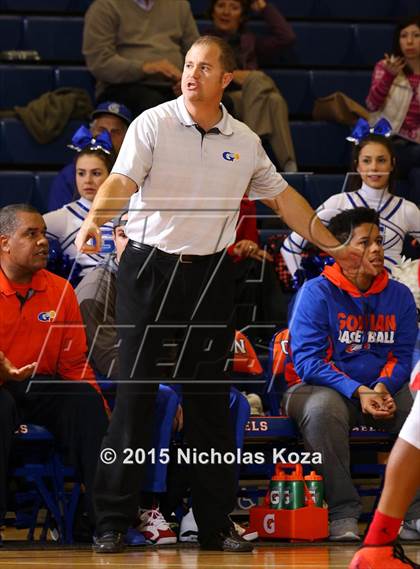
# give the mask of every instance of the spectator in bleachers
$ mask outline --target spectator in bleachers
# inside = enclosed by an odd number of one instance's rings
[[[171,2],[164,0],[95,0],[86,12],[83,39],[83,51],[87,66],[97,80],[96,91],[97,101],[113,100],[124,104],[129,108],[135,117],[145,110],[172,99],[180,94],[180,82],[184,56],[199,34],[191,12],[190,3],[186,0]]]
[[[395,29],[392,54],[385,54],[384,58],[376,64],[373,73],[371,86],[366,102],[367,107],[371,114],[371,121],[376,121],[380,117],[385,117],[392,125],[399,175],[410,180],[420,195],[420,14],[399,22]]]
[[[45,222],[36,209],[27,204],[8,205],[0,210],[0,360],[0,410],[1,432],[0,459],[0,519],[4,515],[7,466],[14,429],[21,423],[33,423],[46,427],[65,451],[68,459],[78,472],[86,488],[87,504],[91,522],[94,523],[91,499],[91,491],[102,440],[108,425],[106,410],[93,371],[86,361],[86,338],[76,296],[70,285],[63,279],[45,270],[48,256],[48,245]],[[29,385],[30,380],[36,380],[36,384]]]
[[[100,253],[94,254],[78,254],[74,243],[78,230],[89,211],[95,196],[100,186],[110,174],[115,158],[112,142],[109,133],[105,130],[95,138],[86,127],[80,127],[72,139],[72,147],[79,152],[75,160],[76,186],[80,198],[55,211],[45,214],[44,219],[47,226],[47,236],[49,240],[53,240],[58,243],[60,254],[71,262],[77,262],[77,272],[74,268],[72,272],[74,283],[77,276],[84,276],[87,272],[105,259],[105,254],[113,251],[113,243],[111,238],[112,230],[112,223],[104,224],[101,229],[103,236],[108,236]]]
[[[359,189],[349,192],[342,192],[332,196],[317,208],[317,214],[326,224],[340,211],[362,206],[370,207],[378,211],[380,216],[383,245],[385,252],[385,266],[390,273],[392,268],[400,263],[403,244],[405,236],[409,233],[420,242],[420,211],[416,204],[402,198],[393,195],[395,180],[396,161],[393,144],[387,137],[373,133],[369,133],[356,142],[353,150],[352,163],[353,174],[350,174],[351,185]],[[282,248],[282,253],[292,276],[300,268],[302,252],[307,245],[307,241],[294,232],[285,241]],[[357,125],[352,134],[354,139],[357,135],[359,127]]]
[[[91,115],[90,129],[94,137],[105,131],[109,132],[116,156],[118,154],[128,127],[132,119],[131,113],[127,107],[118,103],[110,101],[106,101],[96,106]],[[76,185],[76,177],[75,162],[73,161],[61,170],[54,179],[51,185],[48,201],[48,211],[54,211],[58,209],[80,197]]]
[[[280,61],[282,51],[290,47],[295,42],[295,35],[290,25],[276,7],[264,0],[255,0],[250,4],[248,0],[212,0],[209,11],[214,25],[206,32],[221,37],[231,45],[235,54],[237,68],[234,72],[232,85],[225,93],[223,100],[229,108],[233,107],[233,114],[248,125],[251,129],[270,143],[278,168],[286,172],[297,172],[296,159],[289,124],[287,103],[270,77],[258,68]],[[269,32],[258,36],[246,28],[245,23],[249,16],[249,5],[255,13],[263,17]]]
[[[349,242],[362,252],[374,272],[368,272],[363,264],[358,273],[350,275],[339,263],[325,268],[321,276],[307,282],[298,294],[290,325],[290,353],[296,374],[286,366],[286,380],[289,386],[283,397],[283,405],[287,414],[296,421],[303,436],[306,450],[321,453],[326,495],[329,511],[331,540],[359,540],[357,520],[361,512],[361,501],[351,479],[350,468],[349,429],[357,425],[379,428],[392,433],[398,433],[410,411],[413,401],[408,385],[411,369],[411,360],[417,333],[416,308],[412,294],[405,285],[389,279],[388,274],[384,267],[384,253],[379,227],[379,214],[370,208],[357,208],[342,212],[331,220],[329,228],[341,243]],[[420,520],[420,495],[413,503],[406,516],[407,520]]]

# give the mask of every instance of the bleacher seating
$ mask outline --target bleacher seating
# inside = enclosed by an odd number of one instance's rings
[[[31,203],[32,201],[34,186],[33,174],[31,172],[19,171],[6,171],[0,172],[0,185],[1,189],[0,196],[0,207],[3,207],[12,203]]]
[[[80,121],[71,121],[60,136],[55,140],[49,144],[41,145],[36,142],[29,133],[22,122],[17,119],[12,118],[0,120],[0,164],[41,165],[52,165],[61,166],[71,161],[74,155],[66,146],[69,142],[73,133],[81,125]]]
[[[371,66],[383,56],[384,52],[391,49],[393,26],[389,24],[370,24],[364,23],[352,24],[332,22],[294,22],[293,26],[297,39],[295,48],[300,66]],[[75,16],[68,17],[56,16],[0,16],[0,31],[5,30],[0,37],[0,49],[18,49],[37,50],[43,62],[61,62],[84,63],[84,59],[81,51],[83,26],[83,18]],[[253,21],[248,25],[256,34],[263,34],[266,28],[263,22]],[[198,20],[198,28],[203,32],[210,26],[210,20]],[[318,41],[322,37],[329,37],[329,42]]]
[[[14,203],[29,203],[38,209],[42,213],[47,212],[48,197],[50,185],[57,172],[45,172],[41,171],[37,172],[14,170],[0,172],[0,207]]]
[[[351,145],[344,141],[349,129],[337,124],[309,121],[315,99],[341,89],[363,105],[369,87],[371,67],[391,45],[393,25],[390,20],[396,16],[413,12],[416,4],[413,0],[387,0],[381,3],[381,22],[375,21],[378,16],[371,3],[360,0],[350,4],[334,0],[272,0],[290,19],[297,36],[296,49],[299,62],[298,68],[271,68],[266,70],[276,83],[287,101],[291,118],[291,130],[301,171],[345,171],[348,164]],[[83,65],[81,46],[84,12],[91,0],[55,0],[53,8],[48,0],[0,0],[0,7],[5,14],[0,17],[0,47],[4,49],[37,49],[42,57],[41,64],[0,64],[0,108],[11,108],[15,105],[24,105],[46,91],[64,87],[78,87],[86,89],[94,99],[94,79]],[[72,155],[65,146],[78,124],[72,122],[57,140],[45,146],[38,146],[23,126],[17,119],[2,119],[0,123],[0,164],[14,170],[19,167],[56,168],[69,161]],[[336,191],[337,180],[326,175],[322,178],[294,178],[295,185],[313,206]],[[210,24],[206,12],[208,0],[191,0],[193,13],[201,18],[198,23],[202,29]],[[41,186],[33,183],[29,198],[44,208],[46,202],[41,192],[45,191],[46,183]],[[250,28],[259,33],[265,28],[264,23],[256,19],[249,22]],[[22,190],[23,178],[19,180],[19,195],[27,195],[28,190]]]
[[[22,26],[22,19],[18,16],[2,15],[0,18],[0,50],[10,50],[19,49],[21,44]]]
[[[4,11],[19,12],[45,12],[49,13],[53,12],[60,13],[65,13],[69,12],[74,13],[84,13],[92,1],[93,0],[54,0],[53,3],[49,0],[0,0],[0,10]]]
[[[38,65],[4,64],[0,66],[0,109],[12,109],[15,105],[24,106],[44,93],[53,90],[64,87],[83,88],[89,93],[93,100],[94,94],[94,82],[93,78],[86,68],[82,66],[61,66],[55,67],[48,65]]]
[[[73,133],[81,123],[77,121],[71,121],[59,138],[46,145],[40,145],[33,139],[20,120],[13,118],[0,119],[0,164],[15,165],[32,165],[37,164],[41,166],[62,165],[71,160],[73,155],[66,147],[70,140]],[[295,122],[291,121],[291,130],[297,154],[299,158],[301,169],[306,170],[311,169],[315,166],[327,166],[331,164],[344,168],[348,163],[349,144],[345,139],[348,133],[348,129],[339,125],[320,122]]]
[[[350,73],[347,71],[327,71],[317,70],[312,72],[312,92],[314,99],[328,95],[332,92],[337,91],[342,91],[363,105],[369,89],[371,76],[371,72],[367,71],[353,71]]]
[[[85,89],[90,95],[93,101],[94,97],[94,78],[86,68],[81,66],[60,66],[55,68],[54,69],[54,88],[56,89],[64,87],[76,87]]]
[[[389,20],[418,12],[418,0],[382,0],[380,4],[380,12],[378,13],[377,3],[364,0],[354,0],[350,3],[343,0],[298,0],[271,0],[287,18],[296,19],[348,20],[352,21],[367,20]],[[7,12],[60,13],[83,14],[93,0],[54,0],[53,4],[48,0],[0,0],[0,10]],[[209,0],[190,0],[193,12],[196,17],[201,18],[206,15],[209,4]]]
[[[298,158],[301,170],[305,170],[312,167],[327,167],[332,165],[344,168],[348,165],[349,161],[350,145],[345,139],[348,134],[348,128],[334,123],[314,122],[298,121],[294,122],[292,121],[290,126],[296,154]]]
[[[389,24],[364,24],[354,25],[355,43],[355,47],[356,51],[355,56],[361,65],[367,65],[372,66],[378,61],[383,58],[385,52],[391,52],[392,48],[393,26]]]
[[[27,104],[32,100],[37,98],[44,93],[54,89],[54,76],[52,67],[43,65],[38,66],[30,65],[0,65],[0,108],[6,109],[10,109],[17,105],[21,106]]]
[[[325,96],[335,91],[342,91],[363,105],[370,83],[370,71],[354,71],[350,74],[344,71],[334,70],[310,70],[266,69],[267,73],[271,76],[289,105],[289,111],[291,115],[310,116],[316,98]],[[92,76],[84,66],[14,65],[0,65],[0,108],[11,108],[15,105],[25,105],[45,92],[64,87],[76,87],[85,89],[94,98],[94,81]]]
[[[276,69],[267,69],[266,71],[276,84],[288,104],[290,115],[311,115],[313,105],[311,76],[311,72],[306,70]]]
[[[363,0],[356,0],[349,2],[342,0],[272,0],[272,3],[276,5],[287,18],[294,19],[341,20],[359,21],[362,20],[381,20],[394,19],[409,14],[413,14],[418,12],[418,0],[384,0],[380,2],[380,12],[376,2]],[[193,12],[196,17],[201,18],[206,15],[209,3],[209,0],[190,0]]]
[[[83,24],[83,17],[65,17],[57,16],[53,17],[31,16],[24,19],[24,26],[23,49],[34,49],[38,51],[42,60],[51,61],[72,61],[83,62],[83,57],[81,53]]]

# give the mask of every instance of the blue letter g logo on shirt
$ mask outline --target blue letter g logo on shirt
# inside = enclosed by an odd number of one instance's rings
[[[222,155],[225,160],[228,161],[233,162],[231,161],[239,160],[239,156],[240,157],[238,153],[234,153],[226,151]]]

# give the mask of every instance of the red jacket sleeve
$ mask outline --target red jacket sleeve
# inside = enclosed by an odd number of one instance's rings
[[[259,240],[256,221],[256,207],[255,202],[250,200],[246,197],[244,197],[241,202],[240,209],[236,231],[236,236],[235,243],[228,248],[228,255],[235,256],[233,250],[237,242],[247,239],[259,244]]]

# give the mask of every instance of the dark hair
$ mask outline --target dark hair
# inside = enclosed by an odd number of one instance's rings
[[[352,171],[356,173],[361,150],[370,143],[375,143],[380,144],[386,148],[391,158],[391,164],[393,165],[393,169],[390,173],[389,177],[388,190],[391,194],[393,192],[396,180],[396,157],[394,147],[390,138],[380,135],[371,133],[360,141],[360,143],[354,145],[352,153]],[[357,172],[357,175],[352,175],[350,182],[350,190],[353,191],[361,187],[361,177]]]
[[[392,54],[403,58],[403,55],[400,44],[400,35],[402,30],[411,25],[415,25],[420,28],[420,14],[409,16],[398,21],[394,31],[392,50]],[[414,71],[407,64],[402,71],[407,75],[412,73]]]
[[[113,231],[115,232],[118,227],[124,226],[126,225],[128,220],[123,220],[122,218],[129,213],[129,209],[123,209],[120,213],[115,216],[111,221],[113,225]]]
[[[209,45],[213,44],[218,46],[220,51],[220,62],[225,72],[231,73],[237,68],[236,59],[233,51],[229,44],[221,38],[211,35],[205,35],[198,38],[192,45],[190,49],[196,46],[205,45]]]
[[[9,236],[13,234],[19,226],[18,217],[19,212],[29,213],[33,213],[41,215],[37,209],[31,205],[26,203],[19,203],[17,204],[11,204],[4,207],[0,209],[0,235],[5,235]]]
[[[364,207],[359,207],[352,209],[343,211],[332,218],[329,223],[328,228],[330,231],[337,239],[341,243],[345,243],[351,236],[354,230],[359,226],[365,223],[376,224],[379,228],[379,213],[373,209]]]
[[[249,18],[251,0],[235,0],[240,3],[242,8],[241,19],[239,25],[239,31],[243,31],[242,30],[246,22]],[[207,13],[208,17],[213,20],[213,16],[215,5],[219,0],[211,0]]]
[[[77,164],[78,159],[82,156],[95,156],[99,158],[103,162],[107,169],[108,173],[110,173],[114,164],[116,159],[116,155],[113,151],[109,154],[100,149],[94,149],[87,147],[78,153],[75,157],[75,164]]]

